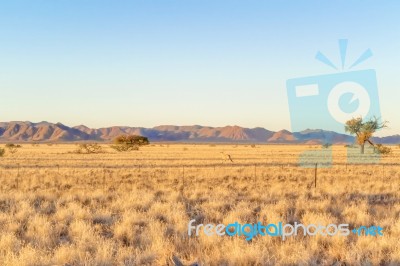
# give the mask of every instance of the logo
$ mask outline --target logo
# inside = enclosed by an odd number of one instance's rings
[[[346,121],[356,117],[370,118],[381,116],[377,83],[376,73],[373,69],[353,71],[352,69],[372,56],[372,51],[368,49],[358,57],[359,58],[346,69],[347,40],[339,40],[339,46],[341,62],[341,72],[325,75],[321,75],[297,78],[287,80],[287,92],[292,132],[300,132],[307,129],[311,130],[320,129],[345,134],[344,128]],[[300,165],[304,167],[314,167],[316,162],[322,167],[330,167],[332,163],[332,147],[324,150],[312,150],[304,152],[300,157]],[[340,68],[334,64],[323,53],[318,52],[315,59],[336,70]],[[325,134],[324,143],[334,143],[333,134]],[[367,158],[368,162],[375,162],[380,157],[375,155]],[[348,156],[348,163],[356,163],[354,157]],[[351,154],[350,150],[347,155]]]
[[[248,241],[249,241],[258,236],[262,236],[279,237],[284,241],[290,237],[301,235],[306,236],[347,236],[352,233],[358,236],[383,236],[383,228],[379,226],[373,226],[369,227],[365,226],[361,226],[352,230],[349,229],[349,224],[330,224],[326,225],[314,224],[303,225],[305,224],[295,222],[294,225],[290,224],[285,224],[281,222],[264,224],[261,222],[254,224],[242,224],[236,221],[227,225],[223,224],[201,224],[193,225],[197,221],[193,219],[188,222],[188,236],[204,234],[207,236],[243,236]]]

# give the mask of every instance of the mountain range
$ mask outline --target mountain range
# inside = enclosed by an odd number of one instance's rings
[[[50,123],[45,121],[37,123],[26,121],[13,121],[11,122],[0,122],[0,142],[67,142],[88,141],[109,142],[119,135],[128,134],[142,135],[148,137],[150,141],[197,142],[230,142],[265,143],[298,144],[321,144],[325,143],[340,144],[349,144],[354,143],[354,137],[347,135],[319,129],[309,129],[299,132],[291,132],[286,130],[272,131],[260,127],[254,128],[245,128],[237,126],[213,127],[195,125],[193,126],[180,126],[166,125],[150,128],[117,126],[94,129],[83,125],[72,127],[59,123]],[[384,137],[376,137],[372,140],[377,143],[388,144],[396,144],[400,143],[400,135],[395,135]]]

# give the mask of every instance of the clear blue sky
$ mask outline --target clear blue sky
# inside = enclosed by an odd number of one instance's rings
[[[348,61],[355,60],[366,48],[371,48],[375,56],[354,69],[358,70],[371,68],[376,69],[383,117],[391,122],[385,134],[400,133],[399,104],[400,67],[400,1],[224,1],[220,0],[176,1],[154,1],[28,0],[24,1],[15,0],[0,2],[0,70],[1,108],[0,121],[19,120],[62,122],[70,126],[81,124],[96,127],[115,125],[144,126],[148,127],[163,124],[189,125],[196,124],[215,126],[238,125],[249,127],[259,126],[274,130],[290,127],[286,85],[286,79],[337,72],[314,59],[319,49],[336,63],[340,62],[337,39],[349,38]]]

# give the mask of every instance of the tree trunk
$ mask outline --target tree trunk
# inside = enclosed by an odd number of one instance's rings
[[[363,154],[364,154],[365,148],[365,143],[364,143],[360,145],[360,153]]]

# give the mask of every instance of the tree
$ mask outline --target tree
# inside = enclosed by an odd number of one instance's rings
[[[147,137],[135,135],[122,135],[115,138],[114,143],[115,144],[110,147],[120,152],[127,151],[138,150],[140,145],[141,146],[148,145],[149,141]]]
[[[149,141],[147,137],[136,135],[123,135],[119,136],[114,140],[116,144],[128,144],[141,146],[150,144],[149,143]]]
[[[377,130],[382,129],[387,127],[388,121],[380,122],[378,118],[372,118],[364,122],[361,116],[357,118],[354,118],[346,122],[345,131],[351,134],[356,135],[356,141],[360,146],[360,150],[361,154],[364,154],[365,148],[365,143],[369,142],[368,143],[375,147],[375,144],[371,140],[373,135]]]

